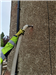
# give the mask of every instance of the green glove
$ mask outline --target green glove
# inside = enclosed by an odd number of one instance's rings
[[[25,31],[22,29],[21,29],[14,35],[19,36],[21,35],[22,34],[23,36]]]

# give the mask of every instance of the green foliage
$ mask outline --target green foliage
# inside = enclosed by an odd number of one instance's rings
[[[2,32],[0,35],[0,40],[4,37],[4,33]]]
[[[2,38],[1,41],[1,47],[4,47],[4,43]]]
[[[3,47],[4,47],[4,42],[3,39],[4,35],[3,31],[0,35],[0,46]]]

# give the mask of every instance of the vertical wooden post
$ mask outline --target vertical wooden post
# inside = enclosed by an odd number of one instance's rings
[[[2,75],[2,63],[0,66],[0,75]]]

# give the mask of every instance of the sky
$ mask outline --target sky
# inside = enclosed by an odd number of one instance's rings
[[[4,34],[9,36],[10,25],[10,21],[11,9],[11,0],[3,0],[1,1],[0,2],[0,11],[1,9],[0,16],[1,16],[0,19],[1,23],[0,21],[1,24],[0,25],[0,35],[2,31],[3,33],[4,31]]]

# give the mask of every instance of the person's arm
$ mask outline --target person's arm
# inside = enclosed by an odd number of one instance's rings
[[[17,42],[18,38],[21,34],[24,34],[24,30],[20,29],[8,42],[5,46],[1,51],[1,52],[0,56],[1,54],[0,59],[0,65],[3,61],[9,54]]]

